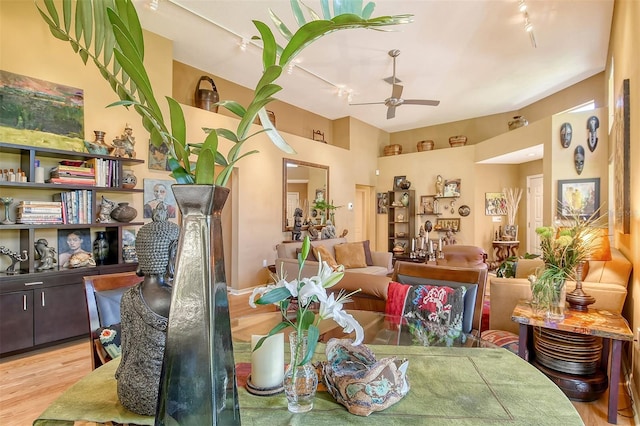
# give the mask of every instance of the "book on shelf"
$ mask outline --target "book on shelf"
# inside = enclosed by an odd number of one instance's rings
[[[54,177],[49,178],[46,183],[62,184],[83,185],[95,186],[95,178],[69,177],[60,177],[58,178]]]
[[[61,205],[60,201],[32,201],[24,200],[19,202],[19,205],[32,206],[59,206]]]

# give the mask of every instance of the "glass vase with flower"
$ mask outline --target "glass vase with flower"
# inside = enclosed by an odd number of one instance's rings
[[[312,410],[318,381],[317,373],[311,363],[319,337],[318,325],[321,320],[332,319],[343,328],[345,333],[355,332],[354,346],[363,342],[364,330],[354,317],[343,310],[343,306],[355,292],[347,293],[340,291],[337,296],[333,293],[328,294],[326,290],[339,282],[344,275],[344,268],[340,264],[335,270],[320,258],[317,276],[301,277],[301,272],[311,247],[309,236],[304,239],[298,258],[299,273],[296,279],[288,282],[282,273],[273,276],[275,283],[267,286],[256,288],[250,297],[249,303],[254,309],[258,305],[275,304],[281,311],[283,320],[272,329],[267,336],[260,339],[253,350],[258,350],[268,337],[278,333],[289,327],[293,329],[289,336],[291,354],[290,363],[284,375],[284,385],[289,411],[298,413]],[[287,314],[293,299],[297,302],[295,317]],[[314,312],[313,306],[317,306],[317,312]]]
[[[577,212],[573,212],[556,227],[550,226],[540,227],[535,230],[541,239],[540,246],[545,267],[534,276],[528,277],[531,284],[533,302],[540,309],[544,311],[547,320],[557,322],[563,320],[566,295],[566,280],[580,281],[577,272],[581,270],[580,266],[591,254],[594,239],[600,232],[598,212],[591,216],[586,218]]]

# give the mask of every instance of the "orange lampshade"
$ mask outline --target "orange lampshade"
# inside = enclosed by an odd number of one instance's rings
[[[608,237],[608,229],[604,228],[600,228],[599,231],[595,237],[591,246],[592,250],[591,254],[587,260],[600,261],[608,261],[612,260],[609,238]]]

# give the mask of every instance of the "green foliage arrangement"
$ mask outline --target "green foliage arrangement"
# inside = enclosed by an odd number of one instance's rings
[[[364,5],[362,0],[321,0],[321,15],[299,0],[291,0],[291,6],[298,28],[294,31],[288,28],[278,16],[270,10],[270,16],[275,27],[286,43],[281,47],[269,26],[259,20],[252,21],[260,35],[252,38],[262,41],[263,53],[262,57],[263,73],[255,87],[253,99],[246,108],[235,101],[222,101],[217,103],[241,119],[235,130],[218,128],[208,134],[202,143],[191,143],[186,140],[186,123],[181,104],[167,96],[169,111],[168,121],[163,115],[144,64],[144,43],[142,27],[132,0],[35,0],[38,9],[54,37],[69,43],[85,64],[92,61],[121,100],[108,106],[122,105],[133,108],[141,117],[144,128],[150,132],[151,141],[156,147],[165,142],[170,149],[169,164],[174,178],[179,183],[188,183],[226,185],[235,164],[241,159],[258,151],[242,152],[243,144],[257,134],[265,132],[277,147],[287,153],[295,153],[270,122],[265,108],[282,88],[275,83],[284,69],[305,47],[325,35],[338,30],[361,28],[379,29],[412,21],[411,15],[371,17],[375,6],[372,1]],[[225,157],[218,149],[219,136],[234,143]],[[263,129],[255,133],[249,133],[256,116],[260,117]],[[215,176],[215,164],[223,166],[222,172]],[[193,154],[196,158],[194,163],[191,158]]]

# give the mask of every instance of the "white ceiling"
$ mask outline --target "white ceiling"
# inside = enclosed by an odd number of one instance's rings
[[[414,23],[392,27],[392,32],[365,30],[347,30],[328,35],[308,47],[298,59],[299,64],[290,75],[284,74],[277,82],[285,89],[277,95],[280,100],[331,119],[351,116],[388,132],[393,132],[515,110],[530,104],[604,70],[613,8],[613,0],[526,0],[538,48],[532,47],[517,0],[377,0],[374,15],[414,14]],[[269,7],[291,27],[295,27],[289,0],[160,0],[158,11],[152,11],[148,6],[149,0],[136,0],[143,27],[174,41],[174,59],[246,87],[254,87],[261,74],[261,49],[254,43],[242,52],[240,42],[258,33],[251,21],[255,19],[272,25],[267,13]],[[342,85],[353,91],[353,103],[382,101],[391,95],[391,86],[382,79],[392,75],[392,60],[387,53],[390,49],[400,49],[401,53],[397,60],[397,74],[404,87],[403,98],[441,100],[439,107],[404,105],[397,109],[395,118],[387,120],[385,105],[350,106],[346,96],[338,97],[336,86]],[[319,1],[309,0],[305,3],[320,12]]]

